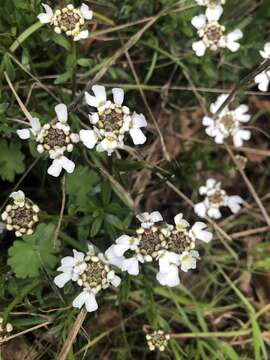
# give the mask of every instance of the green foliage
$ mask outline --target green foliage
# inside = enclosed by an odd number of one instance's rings
[[[51,224],[47,225],[43,224],[39,224],[34,234],[23,236],[22,240],[16,240],[13,245],[9,250],[9,256],[8,263],[15,273],[17,278],[38,277],[40,270],[46,271],[46,272],[55,267],[58,262],[58,258],[56,254],[59,252],[60,245],[59,241],[57,241],[55,250],[53,250],[53,239],[55,230],[55,226]]]
[[[25,156],[21,151],[21,145],[17,142],[11,142],[9,143],[5,140],[0,140],[0,175],[2,179],[13,183],[16,174],[20,174],[24,172],[25,168],[24,160]]]

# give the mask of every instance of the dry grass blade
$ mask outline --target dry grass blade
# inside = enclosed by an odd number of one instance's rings
[[[57,360],[66,360],[69,352],[83,323],[87,314],[85,307],[83,307],[80,312],[76,319],[76,320],[73,325],[66,340],[62,349],[58,357],[57,356]]]

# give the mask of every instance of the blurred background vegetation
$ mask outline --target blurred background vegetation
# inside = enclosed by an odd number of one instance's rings
[[[0,241],[0,314],[7,316],[17,332],[46,324],[22,336],[18,337],[2,346],[2,359],[56,359],[67,337],[78,312],[70,306],[75,293],[71,285],[60,292],[52,282],[60,256],[69,255],[72,248],[86,250],[88,241],[105,250],[121,233],[131,233],[135,229],[134,208],[144,211],[159,210],[169,223],[179,211],[191,222],[196,219],[193,210],[174,189],[178,189],[194,202],[198,201],[198,189],[209,176],[219,179],[228,192],[242,196],[246,202],[243,210],[236,216],[228,216],[218,224],[231,236],[231,242],[217,234],[212,242],[200,249],[201,259],[197,270],[184,274],[181,285],[173,289],[162,287],[156,282],[154,270],[150,265],[136,278],[124,275],[121,289],[116,292],[106,292],[100,299],[99,311],[88,316],[69,354],[68,359],[230,359],[257,360],[269,358],[270,335],[269,316],[270,247],[269,230],[247,187],[224,148],[215,144],[205,133],[201,122],[204,112],[220,93],[227,92],[262,62],[259,53],[269,38],[270,0],[227,0],[221,20],[228,31],[240,28],[244,34],[239,52],[232,53],[226,50],[199,58],[192,52],[191,43],[197,40],[196,31],[191,24],[192,17],[205,11],[191,0],[115,0],[85,1],[96,13],[89,26],[90,38],[78,44],[75,54],[68,39],[53,32],[50,26],[39,26],[37,16],[41,11],[41,0],[0,0],[0,155],[1,205],[15,188],[21,188],[42,210],[40,225],[33,236],[15,240],[13,234],[2,233]],[[127,106],[145,114],[149,123],[147,145],[137,148],[135,152],[122,152],[110,159],[93,151],[85,151],[82,144],[76,146],[73,157],[77,166],[75,172],[61,180],[47,176],[47,161],[36,152],[34,143],[20,141],[15,132],[25,118],[5,80],[5,71],[28,110],[44,123],[54,118],[54,106],[61,101],[68,104],[72,101],[72,75],[76,72],[78,93],[132,37],[137,41],[106,71],[100,82],[110,89],[116,86],[125,88]],[[248,158],[246,174],[269,210],[269,113],[270,109],[269,94],[260,94],[253,85],[239,93],[234,103],[247,103],[253,116],[251,122],[252,138],[240,153]],[[142,328],[144,324],[180,335],[177,339],[171,340],[168,350],[161,354],[149,352]],[[73,129],[79,131],[81,123],[88,124],[86,105],[82,101],[70,117]],[[65,211],[55,251],[51,245],[59,217],[63,190],[67,196]],[[165,156],[152,118],[157,121],[165,143],[167,156]],[[137,39],[139,31],[163,10],[154,23]],[[64,5],[66,1],[47,1],[53,7]],[[134,209],[127,200],[128,195],[133,199]]]

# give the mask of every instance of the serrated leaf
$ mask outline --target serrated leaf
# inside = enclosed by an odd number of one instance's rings
[[[9,257],[8,264],[15,273],[17,278],[37,277],[41,268],[44,267],[47,269],[52,268],[58,263],[58,257],[54,254],[59,251],[60,242],[58,242],[55,250],[52,249],[52,241],[54,234],[55,226],[52,224],[39,224],[34,234],[23,236],[22,240],[18,240],[14,242],[12,247],[8,250]]]
[[[6,140],[0,140],[0,175],[2,179],[8,181],[13,182],[16,174],[20,174],[24,172],[25,168],[24,160],[25,158],[24,154],[20,150],[20,144],[12,142],[13,143],[8,144]]]

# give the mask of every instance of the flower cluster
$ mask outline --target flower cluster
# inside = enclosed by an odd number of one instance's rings
[[[198,4],[198,5],[202,6],[206,6],[207,8],[212,9],[216,8],[216,6],[223,5],[225,4],[226,0],[195,0]]]
[[[70,126],[67,124],[68,114],[66,105],[61,103],[55,106],[55,111],[57,115],[58,122],[51,121],[42,126],[37,118],[32,118],[30,121],[31,128],[22,129],[17,131],[18,136],[22,139],[29,139],[32,134],[37,143],[37,152],[42,153],[47,152],[50,158],[53,160],[51,165],[48,169],[48,174],[58,177],[63,169],[70,173],[74,171],[75,166],[74,162],[67,158],[64,153],[73,151],[73,144],[79,142],[79,135],[71,132]]]
[[[204,195],[205,199],[202,202],[195,204],[194,209],[197,215],[203,218],[207,215],[211,218],[217,219],[221,218],[222,215],[220,211],[220,207],[229,207],[232,213],[238,213],[244,200],[240,196],[234,195],[236,196],[228,196],[225,190],[221,189],[221,183],[211,178],[206,181],[206,185],[199,188],[200,195]]]
[[[50,24],[54,27],[54,31],[59,34],[64,33],[68,36],[73,38],[74,41],[76,41],[87,38],[89,35],[88,30],[83,30],[85,24],[85,20],[91,20],[93,16],[93,13],[86,4],[83,3],[80,8],[76,8],[71,4],[68,5],[61,9],[57,9],[54,13],[50,6],[46,4],[42,4],[46,12],[38,15],[40,22],[44,24]]]
[[[160,213],[156,211],[150,214],[144,212],[136,217],[141,221],[141,225],[136,231],[136,236],[121,235],[115,242],[105,253],[108,258],[110,263],[121,268],[122,271],[126,271],[131,275],[139,275],[139,263],[150,262],[155,261],[159,263],[159,271],[156,277],[160,284],[170,286],[176,286],[180,283],[179,274],[179,266],[182,271],[186,272],[190,269],[195,269],[197,259],[199,259],[199,253],[195,249],[196,240],[200,240],[208,243],[212,238],[212,233],[205,230],[206,226],[203,222],[197,222],[191,227],[181,214],[176,215],[174,219],[175,225],[170,225],[164,222]]]
[[[131,113],[130,109],[126,106],[123,106],[124,96],[124,91],[119,88],[112,89],[113,97],[113,102],[107,99],[106,91],[104,86],[95,85],[91,88],[95,96],[93,96],[86,92],[85,95],[85,99],[88,105],[97,109],[97,112],[92,112],[89,116],[90,122],[93,126],[93,130],[80,130],[80,137],[81,140],[87,148],[92,149],[96,146],[96,151],[101,152],[106,151],[110,156],[116,148],[121,148],[124,144],[124,138],[126,133],[129,133],[135,145],[144,144],[147,139],[140,128],[147,127],[147,123],[143,114]]]
[[[15,236],[19,237],[32,234],[39,220],[38,214],[40,210],[38,206],[29,199],[25,197],[24,192],[20,190],[16,192],[14,192],[9,196],[13,201],[13,203],[7,205],[4,211],[1,215],[2,219],[5,224],[5,228],[9,231],[15,231]]]
[[[242,146],[244,140],[249,140],[251,136],[251,132],[242,128],[241,125],[243,123],[247,123],[251,117],[248,113],[249,109],[247,105],[242,104],[236,108],[231,110],[228,105],[219,113],[216,119],[215,119],[206,115],[203,119],[203,125],[206,126],[206,133],[210,136],[214,138],[217,144],[222,144],[226,138],[231,136],[233,140],[234,146],[238,147]],[[210,109],[211,113],[215,114],[223,103],[227,100],[228,95],[223,94],[218,97],[215,103],[211,104]]]
[[[11,323],[7,323],[5,322],[3,317],[0,316],[0,342],[7,339],[10,335],[10,334],[13,330],[13,327]]]
[[[146,338],[148,346],[150,351],[155,351],[153,350],[157,349],[162,352],[167,348],[168,342],[170,339],[170,334],[165,333],[163,330],[157,330],[155,331],[151,332],[153,333],[146,334]]]
[[[269,86],[270,78],[270,70],[266,70],[256,76],[255,79],[255,83],[258,84],[259,91],[266,92]],[[264,46],[264,50],[262,50],[260,51],[260,55],[265,59],[270,59],[270,43],[266,43]]]
[[[78,286],[82,289],[81,293],[73,300],[73,307],[81,309],[85,305],[86,311],[91,312],[98,310],[98,305],[96,299],[96,294],[112,285],[116,287],[120,286],[121,280],[111,268],[109,262],[104,254],[96,252],[93,246],[89,246],[88,252],[86,254],[73,250],[74,256],[64,257],[61,261],[61,265],[57,270],[63,273],[55,277],[54,282],[59,288],[63,288],[67,282],[71,281],[76,282]]]
[[[205,14],[202,14],[193,18],[191,22],[194,27],[198,30],[198,34],[201,39],[200,41],[193,42],[192,47],[198,57],[204,56],[207,48],[213,51],[217,51],[218,48],[228,48],[230,51],[235,52],[239,49],[240,45],[237,41],[242,38],[243,34],[241,30],[237,29],[227,34],[225,32],[226,28],[218,22],[223,12],[223,7],[219,4],[223,1],[202,0],[197,2],[201,5],[207,6]]]

